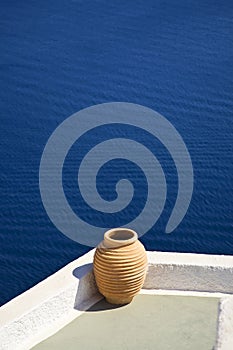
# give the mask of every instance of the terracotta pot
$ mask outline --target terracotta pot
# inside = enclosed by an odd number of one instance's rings
[[[114,304],[126,304],[131,302],[133,298],[140,290],[144,282],[147,266],[147,256],[144,246],[138,241],[138,237],[136,232],[132,230],[123,228],[118,228],[107,231],[104,236],[104,239],[97,248],[94,257],[94,274],[98,288],[101,294],[105,296],[108,302]]]

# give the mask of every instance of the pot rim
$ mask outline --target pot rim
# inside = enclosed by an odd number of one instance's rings
[[[122,246],[128,245],[134,243],[136,240],[137,242],[138,237],[137,233],[133,230],[128,228],[113,228],[105,232],[104,236],[104,240],[106,243],[110,243],[110,245]],[[117,237],[115,238],[114,239],[114,234]],[[125,234],[125,239],[124,237]]]

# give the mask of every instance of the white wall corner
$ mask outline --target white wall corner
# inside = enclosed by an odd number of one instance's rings
[[[233,296],[228,297],[221,298],[219,311],[218,328],[218,333],[216,345],[215,350],[232,350],[233,348]]]

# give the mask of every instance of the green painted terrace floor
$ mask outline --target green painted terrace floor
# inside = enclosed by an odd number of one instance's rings
[[[131,304],[119,307],[115,307],[102,300],[96,304],[58,332],[33,348],[35,350],[101,350],[140,350],[205,350],[212,350],[215,343],[218,311],[218,305],[219,299],[214,297],[203,297],[141,294],[136,296]]]

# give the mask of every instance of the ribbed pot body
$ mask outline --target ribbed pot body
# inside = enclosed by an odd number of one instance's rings
[[[147,266],[147,259],[146,252],[143,245],[137,240],[137,235],[134,231],[127,229],[114,229],[106,232],[104,241],[100,243],[96,250],[94,257],[94,273],[99,292],[106,297],[107,301],[113,304],[128,304],[140,290],[144,282]]]

